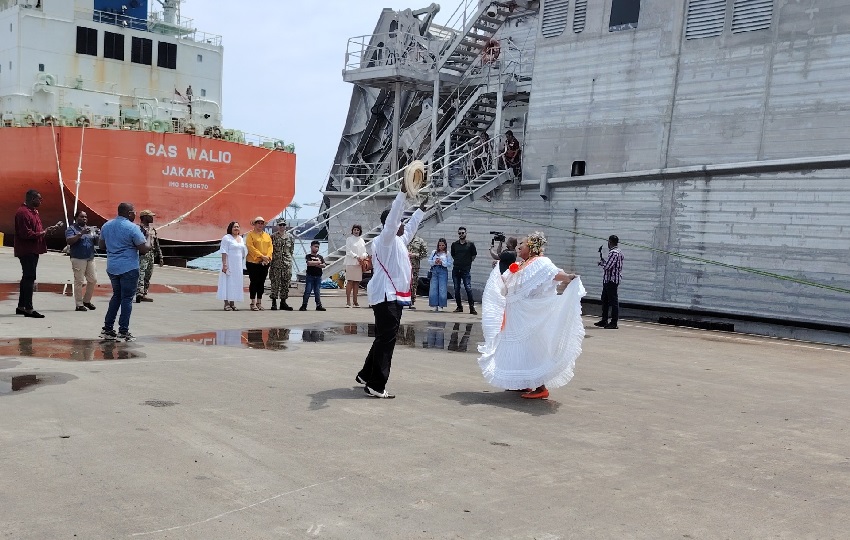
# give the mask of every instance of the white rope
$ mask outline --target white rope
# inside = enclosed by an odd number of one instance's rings
[[[82,127],[82,131],[81,140],[79,160],[77,172],[76,186],[74,204],[73,213],[75,217],[78,209],[79,193],[81,181],[82,166],[83,152],[83,146],[86,126],[85,128],[85,122]]]
[[[51,122],[51,128],[53,136],[54,150],[55,152],[61,199],[62,197],[63,212],[65,220],[64,223],[66,224],[69,222],[68,217],[68,213],[64,190],[64,185],[61,168],[55,129],[55,128]]]
[[[275,151],[273,148],[265,155],[243,172],[219,190],[190,210],[169,222],[158,227],[158,231],[168,226],[182,222],[188,216],[202,206],[220,194],[225,190],[244,176]]]

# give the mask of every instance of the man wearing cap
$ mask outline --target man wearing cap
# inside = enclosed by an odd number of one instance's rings
[[[149,287],[156,258],[159,258],[159,265],[162,266],[162,253],[155,228],[152,225],[156,214],[147,208],[140,213],[140,229],[151,249],[143,254],[140,251],[139,260],[139,277],[136,295],[136,303],[145,302],[151,302],[154,300],[147,297]]]
[[[292,272],[294,245],[294,240],[288,230],[287,222],[280,220],[276,224],[278,229],[271,235],[273,248],[272,259],[270,267],[270,274],[271,288],[269,296],[272,301],[271,310],[278,310],[277,299],[281,299],[280,309],[289,311],[293,309],[287,302]]]

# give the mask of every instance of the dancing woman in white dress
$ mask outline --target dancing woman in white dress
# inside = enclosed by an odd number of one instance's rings
[[[517,254],[523,263],[514,263],[502,274],[495,267],[489,278],[482,299],[482,320],[485,342],[479,346],[479,364],[486,380],[494,386],[511,390],[523,390],[522,398],[544,399],[549,396],[549,388],[563,386],[571,380],[576,359],[581,353],[581,344],[585,334],[581,313],[580,299],[585,295],[585,290],[578,276],[557,268],[543,253],[546,240],[542,233],[534,232],[517,246]],[[557,294],[565,287],[563,294]]]
[[[224,311],[238,311],[234,303],[244,301],[244,286],[243,267],[247,251],[244,240],[240,234],[240,227],[238,222],[231,222],[228,226],[226,235],[222,238],[220,250],[222,261],[222,267],[219,277],[218,283],[217,298],[224,301]]]

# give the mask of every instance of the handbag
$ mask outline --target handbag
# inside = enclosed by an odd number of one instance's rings
[[[363,273],[371,272],[373,268],[371,260],[371,256],[367,255],[367,256],[360,260],[360,265]]]

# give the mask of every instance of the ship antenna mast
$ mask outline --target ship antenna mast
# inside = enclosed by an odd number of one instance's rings
[[[157,0],[157,2],[161,4],[163,8],[163,19],[165,23],[175,25],[179,24],[180,16],[180,8],[181,0]]]

